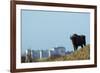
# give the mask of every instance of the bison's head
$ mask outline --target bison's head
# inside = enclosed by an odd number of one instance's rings
[[[71,36],[70,37],[71,41],[73,38],[79,36],[75,33]]]

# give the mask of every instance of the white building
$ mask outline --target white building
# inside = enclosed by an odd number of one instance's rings
[[[25,54],[26,54],[25,58],[25,62],[31,62],[32,60],[32,54],[33,54],[31,49],[27,49]]]

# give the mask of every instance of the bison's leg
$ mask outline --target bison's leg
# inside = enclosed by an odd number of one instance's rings
[[[76,51],[78,47],[76,46],[74,46],[74,51]]]
[[[83,39],[84,46],[86,46],[86,40],[85,35]]]
[[[84,46],[86,46],[86,41],[84,41]]]
[[[83,48],[83,45],[80,46]]]

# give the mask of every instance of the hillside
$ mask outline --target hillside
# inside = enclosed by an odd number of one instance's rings
[[[88,45],[82,48],[78,48],[80,49],[72,53],[71,54],[64,57],[66,60],[83,60],[90,59],[90,45]]]
[[[82,48],[80,48],[76,51],[71,53],[71,54],[63,56],[57,57],[53,57],[48,59],[48,61],[60,61],[73,60],[85,60],[90,58],[90,45],[88,45]]]

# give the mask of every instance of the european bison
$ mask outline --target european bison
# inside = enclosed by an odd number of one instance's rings
[[[84,48],[82,47],[86,45],[85,35],[81,35],[73,34],[70,38],[72,41],[72,45],[73,43],[74,50],[77,50],[78,46],[82,46],[80,47]]]

